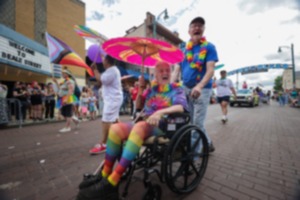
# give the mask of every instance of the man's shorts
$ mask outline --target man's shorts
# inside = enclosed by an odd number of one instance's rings
[[[61,111],[61,115],[65,117],[72,117],[73,113],[73,105],[72,104],[68,104],[63,106],[62,105]]]
[[[229,102],[230,100],[230,96],[225,96],[221,97],[217,97],[218,103],[221,103],[222,101]]]

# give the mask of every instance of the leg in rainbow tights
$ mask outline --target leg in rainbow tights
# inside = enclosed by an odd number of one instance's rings
[[[150,136],[163,134],[161,130],[157,127],[154,127],[143,121],[136,124],[122,123],[115,124],[110,128],[107,145],[107,150],[105,160],[104,167],[102,171],[102,176],[107,178],[109,183],[116,187],[122,175],[130,164],[132,160],[136,157],[144,141]],[[120,161],[116,167],[112,173],[113,166],[121,150],[122,143],[128,138],[121,157]]]

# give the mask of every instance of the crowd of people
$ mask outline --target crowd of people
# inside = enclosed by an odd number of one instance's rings
[[[273,98],[275,100],[279,103],[279,106],[283,107],[287,106],[296,107],[300,107],[300,90],[292,89],[285,89],[278,91],[274,93]]]
[[[61,99],[69,89],[66,84],[66,82],[71,82],[74,84],[70,92],[75,93],[75,89],[80,90],[75,82],[75,78],[69,70],[66,69],[62,71],[63,82],[59,82],[54,77],[52,81],[45,84],[34,81],[31,83],[27,83],[16,81],[13,88],[11,88],[12,92],[12,98],[17,99],[19,103],[9,105],[8,106],[6,100],[9,88],[4,84],[0,84],[0,100],[1,112],[0,116],[1,118],[0,122],[3,124],[16,120],[17,121],[22,120],[23,123],[27,122],[50,121],[61,120],[65,113],[61,109],[65,103],[63,104]],[[102,115],[103,107],[104,101],[103,103],[102,90],[103,88],[101,84],[97,84],[92,86],[83,86],[80,92],[73,96],[72,108],[72,119],[76,121],[84,121],[95,120],[97,116]],[[122,102],[120,110],[120,114],[128,114],[134,117],[135,111],[135,102],[138,84],[136,80],[135,82],[126,84],[122,83]],[[70,128],[69,126],[65,128],[68,132]]]
[[[20,104],[17,103],[15,108],[13,108],[13,113],[15,114],[16,120],[24,120],[22,121],[31,120],[36,121],[45,119],[50,120],[54,120],[55,100],[56,93],[54,90],[53,84],[49,83],[45,85],[39,83],[35,81],[29,84],[22,82],[17,81],[14,85],[13,92],[13,98],[19,99]]]

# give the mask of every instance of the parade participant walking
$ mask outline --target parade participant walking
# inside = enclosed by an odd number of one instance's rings
[[[143,92],[146,86],[145,80],[141,76],[139,86],[140,87],[137,99],[136,106],[140,109],[144,107],[144,111],[143,120],[135,124],[131,123],[119,123],[112,125],[109,131],[109,135],[106,155],[103,169],[101,173],[101,178],[87,184],[80,184],[80,191],[77,197],[77,200],[89,200],[96,199],[100,200],[109,199],[118,199],[118,184],[122,175],[126,170],[138,153],[144,141],[149,137],[153,135],[161,135],[165,133],[158,127],[160,120],[164,115],[173,113],[184,112],[188,107],[184,90],[182,86],[178,83],[174,83],[170,84],[170,80],[171,68],[169,64],[165,62],[159,62],[156,66],[155,72],[156,82],[152,87]],[[113,169],[114,164],[118,157],[124,141],[127,141],[122,151],[122,155],[115,169]],[[143,107],[143,102],[145,102]]]
[[[231,93],[234,94],[234,98],[236,99],[236,92],[233,86],[233,84],[231,80],[226,77],[227,73],[224,69],[220,73],[221,77],[220,79],[216,81],[216,85],[218,102],[220,105],[222,112],[223,115],[221,121],[225,124],[228,120],[228,115],[227,117],[228,111],[228,104],[230,100],[230,97]]]
[[[207,138],[210,148],[210,152],[214,151],[214,147],[210,138],[205,129],[204,124],[209,103],[212,91],[212,78],[214,74],[215,63],[218,61],[218,57],[216,49],[214,45],[206,40],[203,36],[204,31],[205,27],[205,20],[201,17],[196,17],[190,22],[188,32],[190,36],[190,40],[184,45],[182,49],[185,55],[185,59],[180,65],[176,65],[173,73],[172,80],[174,82],[178,80],[181,71],[182,80],[185,87],[186,93],[189,99],[189,103],[191,114],[192,123],[199,127],[203,131]],[[198,146],[198,151],[200,151],[200,146]]]
[[[101,82],[102,88],[102,96],[104,104],[102,115],[102,139],[100,144],[96,144],[94,148],[89,151],[91,155],[100,153],[106,150],[106,143],[109,129],[112,123],[118,122],[120,108],[122,104],[123,100],[122,88],[121,83],[121,75],[119,69],[115,65],[115,60],[110,55],[106,55],[103,61],[103,65],[106,71],[102,74],[97,70],[95,62],[91,65],[95,73],[95,77],[97,81]]]
[[[77,120],[72,119],[73,113],[73,103],[77,101],[77,97],[74,94],[75,84],[71,77],[73,77],[72,76],[71,72],[66,69],[62,70],[62,76],[64,80],[59,86],[57,81],[54,77],[53,80],[59,87],[59,91],[58,91],[60,110],[61,114],[66,120],[66,122],[65,127],[58,131],[62,133],[71,131],[71,121],[73,120],[77,127],[79,125],[79,121]]]

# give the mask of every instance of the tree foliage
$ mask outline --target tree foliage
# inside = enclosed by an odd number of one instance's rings
[[[274,81],[274,87],[273,87],[275,91],[281,91],[283,89],[282,86],[282,76],[277,76]]]

